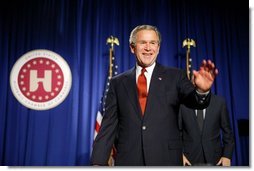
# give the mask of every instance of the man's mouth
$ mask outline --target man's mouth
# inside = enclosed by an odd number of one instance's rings
[[[143,53],[142,55],[146,57],[148,57],[152,56],[152,53]]]

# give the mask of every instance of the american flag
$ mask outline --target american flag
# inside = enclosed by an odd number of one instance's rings
[[[95,126],[94,139],[94,141],[100,129],[101,125],[101,124],[105,110],[105,104],[108,90],[109,90],[110,81],[112,77],[118,74],[118,67],[115,63],[115,57],[114,52],[111,48],[110,51],[110,52],[112,56],[112,60],[110,60],[109,65],[109,71],[107,76],[107,80],[105,86],[105,87],[102,98],[101,98],[99,110],[98,109],[96,120]],[[114,161],[113,162],[114,158],[113,156],[115,155],[115,149],[111,149],[113,150],[111,154],[111,160],[113,161],[109,161],[110,165],[113,165]]]
[[[100,105],[99,109],[97,113],[95,129],[94,139],[95,139],[99,131],[101,124],[102,119],[105,111],[105,103],[107,95],[107,93],[109,89],[110,81],[112,77],[118,74],[117,69],[118,71],[118,67],[115,63],[115,58],[113,50],[112,52],[112,61],[111,66],[109,66],[109,70],[110,72],[110,67],[112,68],[112,76],[108,71],[107,80],[105,86],[105,87],[102,98],[101,97]]]

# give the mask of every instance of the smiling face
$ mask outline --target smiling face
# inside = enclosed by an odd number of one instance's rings
[[[159,53],[160,45],[159,37],[158,36],[154,30],[141,30],[137,32],[135,39],[135,43],[130,45],[131,52],[136,56],[137,62],[141,67],[146,67],[150,66],[156,61],[158,53]]]

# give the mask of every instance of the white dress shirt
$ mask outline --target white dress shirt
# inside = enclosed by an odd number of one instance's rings
[[[203,109],[203,119],[205,119],[205,117],[206,109]],[[197,108],[195,111],[196,117],[197,115]]]

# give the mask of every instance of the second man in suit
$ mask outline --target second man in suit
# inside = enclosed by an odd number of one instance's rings
[[[181,105],[179,118],[180,124],[179,123],[182,133],[184,147],[183,150],[183,165],[199,165],[203,166],[205,165],[209,166],[209,165],[213,166],[215,165],[230,166],[234,147],[234,140],[233,133],[231,127],[230,120],[226,104],[224,98],[216,95],[212,94],[209,106],[205,110],[200,110],[201,120],[201,124],[198,118],[199,118],[199,114],[198,110],[194,110],[187,107],[183,105]]]

